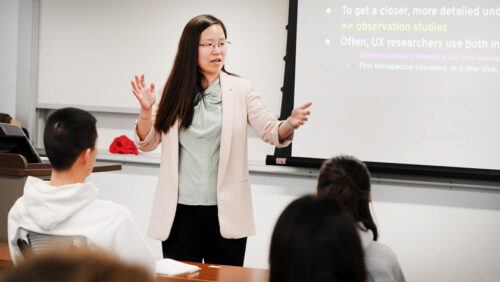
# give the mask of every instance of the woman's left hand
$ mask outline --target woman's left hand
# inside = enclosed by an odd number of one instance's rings
[[[313,104],[310,102],[307,103],[302,105],[294,109],[291,114],[287,119],[287,124],[295,129],[297,129],[301,126],[308,120],[308,116],[310,115],[310,110],[307,109]]]

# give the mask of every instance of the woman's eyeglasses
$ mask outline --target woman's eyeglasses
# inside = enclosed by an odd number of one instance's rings
[[[200,43],[199,46],[206,49],[210,49],[212,50],[216,48],[217,47],[220,49],[226,48],[231,42],[224,40],[225,41],[213,42],[208,42]]]

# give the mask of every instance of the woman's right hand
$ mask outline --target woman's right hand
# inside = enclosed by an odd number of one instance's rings
[[[151,83],[148,89],[145,84],[144,79],[144,75],[142,74],[139,79],[138,75],[134,75],[134,81],[131,81],[132,88],[132,92],[139,102],[142,110],[147,111],[151,111],[152,107],[156,100],[156,97],[154,91],[154,85],[155,84]]]

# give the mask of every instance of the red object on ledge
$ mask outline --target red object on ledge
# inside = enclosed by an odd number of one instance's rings
[[[110,145],[109,150],[111,153],[118,154],[131,154],[138,155],[138,150],[133,141],[129,139],[126,135],[122,135],[120,136],[115,138],[111,144]]]

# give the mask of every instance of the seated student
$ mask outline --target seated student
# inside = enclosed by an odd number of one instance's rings
[[[20,126],[27,137],[29,140],[29,133],[26,128],[22,127],[20,122],[14,119],[8,114],[4,113],[0,113],[0,123],[6,123],[8,124]]]
[[[283,211],[277,222],[272,235],[269,260],[270,266],[269,282],[301,282],[305,281],[318,282],[330,282],[343,281],[356,282],[366,281],[366,272],[360,239],[353,221],[333,199],[321,198],[309,195],[295,200]]]
[[[371,200],[370,192],[371,188],[369,171],[364,163],[353,157],[347,156],[340,156],[325,161],[322,166],[319,173],[317,191],[319,197],[331,198],[342,204],[345,209],[349,212],[357,223],[358,228],[365,254],[365,258],[368,274],[368,281],[406,281],[396,256],[389,247],[377,241],[378,237],[378,232],[377,227],[371,215],[369,204]]]
[[[77,252],[70,252],[61,249],[38,256],[28,258],[20,264],[10,270],[1,281],[6,282],[138,282],[153,282],[155,277],[144,268],[140,266],[132,264],[127,264],[121,261],[116,257],[106,253],[98,251],[86,249],[81,249]]]
[[[9,114],[4,113],[0,113],[0,121],[1,123],[5,123],[9,124],[16,125],[20,126],[20,123],[16,120],[12,118]]]
[[[88,245],[112,252],[127,261],[140,263],[146,266],[153,272],[155,268],[155,260],[145,241],[145,237],[141,234],[128,209],[122,206],[109,201],[97,199],[98,188],[91,183],[85,181],[91,172],[95,163],[97,151],[97,140],[96,119],[88,112],[74,108],[65,108],[56,111],[48,117],[44,133],[44,142],[46,153],[53,167],[51,178],[49,182],[33,177],[28,177],[25,184],[23,196],[18,199],[11,209],[8,216],[8,232],[9,248],[12,259],[17,264],[23,256],[18,245],[18,239],[25,236],[26,231],[59,236],[78,236],[86,238]]]

